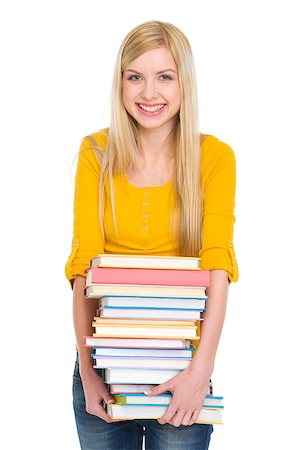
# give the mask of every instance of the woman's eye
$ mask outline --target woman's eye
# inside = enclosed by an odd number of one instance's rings
[[[137,81],[141,78],[140,77],[139,75],[130,75],[132,76],[128,77],[128,80]]]
[[[172,77],[168,75],[164,74],[159,77],[163,80],[172,80]]]

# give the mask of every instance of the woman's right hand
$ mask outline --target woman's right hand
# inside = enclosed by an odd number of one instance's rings
[[[85,397],[86,406],[86,410],[89,414],[97,416],[109,423],[121,421],[112,419],[106,412],[102,404],[102,399],[107,403],[115,403],[113,396],[109,392],[105,384],[100,376],[96,372],[92,367],[83,368],[82,369],[80,365],[80,374],[82,381],[83,388]]]

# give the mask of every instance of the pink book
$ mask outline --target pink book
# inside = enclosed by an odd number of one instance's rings
[[[88,268],[88,276],[90,279],[92,284],[118,284],[141,285],[152,285],[175,286],[206,287],[205,288],[210,286],[210,272],[207,270],[200,270],[196,271],[192,270],[181,270],[159,269],[126,268],[97,267]]]

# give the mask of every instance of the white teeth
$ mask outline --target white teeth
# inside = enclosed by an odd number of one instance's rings
[[[159,105],[151,107],[140,104],[139,105],[141,108],[142,109],[148,112],[155,112],[160,110],[164,108],[165,105]]]

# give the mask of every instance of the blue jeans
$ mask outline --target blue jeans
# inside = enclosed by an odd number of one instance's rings
[[[169,424],[160,425],[156,419],[142,420],[131,420],[119,422],[108,423],[96,416],[87,413],[83,388],[79,372],[79,364],[76,360],[73,377],[73,402],[76,424],[81,447],[82,450],[142,450],[143,437],[145,434],[145,450],[208,450],[213,426],[205,424],[194,424],[190,426],[185,426],[175,427]]]

